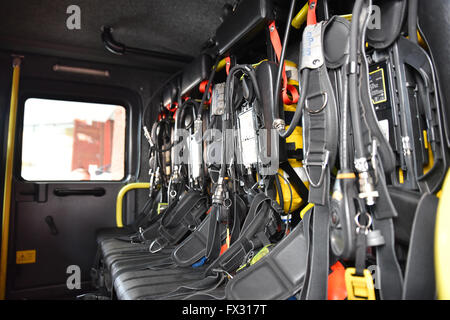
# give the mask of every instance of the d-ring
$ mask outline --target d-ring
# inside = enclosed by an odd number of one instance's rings
[[[150,244],[149,248],[149,252],[153,254],[154,253],[161,251],[163,248],[163,247],[158,241],[158,239],[156,239]],[[158,244],[159,246],[156,250],[154,249],[153,248],[155,244]]]
[[[316,114],[320,112],[324,109],[327,104],[328,100],[328,97],[327,92],[320,92],[322,93],[315,94],[311,96],[306,97],[305,102],[305,108],[308,112],[312,114]],[[321,107],[317,110],[311,110],[309,106],[308,99],[310,99],[319,96],[323,96],[323,103]]]

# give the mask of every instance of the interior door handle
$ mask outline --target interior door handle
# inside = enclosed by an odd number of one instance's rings
[[[54,220],[52,216],[47,216],[46,218],[45,216],[45,221],[49,227],[52,235],[57,235],[58,233],[58,231],[55,224]]]
[[[53,193],[57,196],[61,197],[70,196],[94,196],[99,197],[104,196],[106,192],[104,188],[98,187],[94,188],[82,188],[78,189],[78,188],[74,189],[68,188],[60,188],[54,189]]]

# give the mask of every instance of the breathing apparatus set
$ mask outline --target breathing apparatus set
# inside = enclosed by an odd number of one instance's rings
[[[423,245],[431,246],[435,215],[424,216],[424,206],[437,207],[436,192],[440,189],[449,164],[437,79],[429,51],[421,47],[418,40],[417,0],[354,0],[351,15],[327,1],[309,0],[295,16],[299,1],[292,0],[287,11],[280,10],[279,4],[266,0],[246,0],[238,3],[219,26],[212,45],[197,59],[169,79],[151,99],[143,118],[143,130],[149,144],[151,219],[137,234],[102,241],[101,248],[104,264],[113,276],[109,289],[120,299],[400,299],[433,295],[435,279],[432,272],[421,278],[416,275],[422,267],[433,269]],[[161,98],[158,118],[151,123],[147,113],[157,97]],[[281,12],[287,15],[282,43],[276,26]],[[257,42],[264,43],[264,54],[242,51]],[[145,284],[128,285],[136,278],[143,279]],[[372,23],[379,17],[381,21],[375,29]],[[424,286],[428,289],[420,293],[419,286]],[[381,17],[373,16],[379,8]]]

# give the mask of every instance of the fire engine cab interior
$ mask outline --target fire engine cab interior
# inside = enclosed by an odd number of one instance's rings
[[[0,300],[450,300],[450,100],[450,0],[190,0],[39,1],[19,0],[0,2],[0,198],[2,205]]]

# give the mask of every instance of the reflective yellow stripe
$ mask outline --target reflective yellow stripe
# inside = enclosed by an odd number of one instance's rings
[[[6,157],[6,162],[4,186],[3,208],[2,231],[1,261],[0,268],[0,300],[4,300],[6,292],[7,259],[8,253],[8,244],[9,232],[10,216],[11,194],[11,190],[13,163],[15,139],[15,133],[17,112],[20,72],[21,58],[15,56],[13,63],[13,72],[11,96],[9,117],[8,134]]]
[[[438,299],[443,300],[450,300],[450,274],[449,270],[450,262],[450,187],[450,169],[447,172],[438,206],[435,230],[435,244],[434,248],[435,252],[435,267],[436,283]]]
[[[123,218],[122,209],[123,199],[126,193],[131,190],[138,189],[147,189],[150,187],[150,183],[131,183],[121,188],[118,194],[116,202],[116,221],[117,227],[122,228],[123,226]]]

